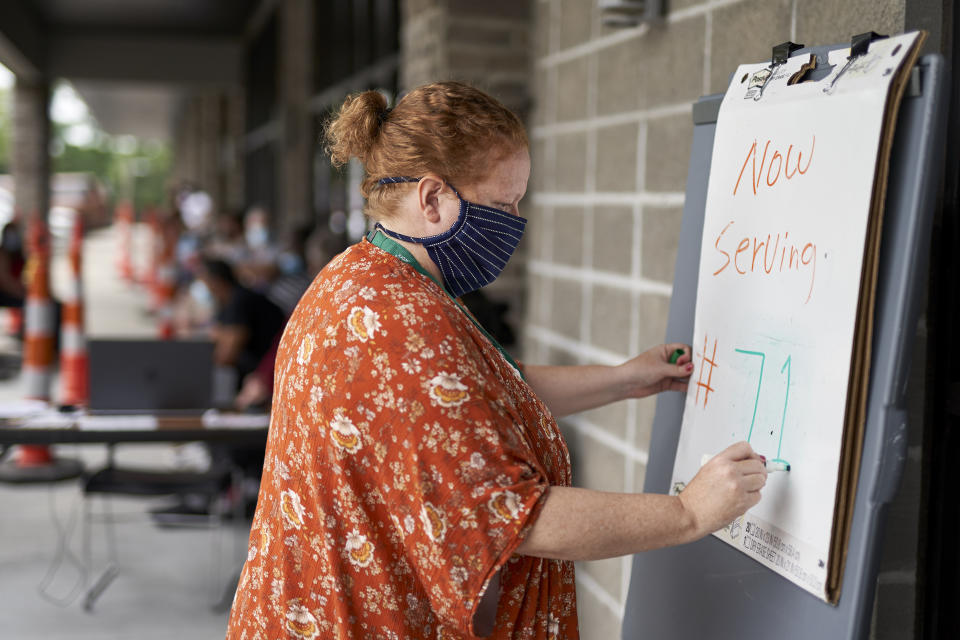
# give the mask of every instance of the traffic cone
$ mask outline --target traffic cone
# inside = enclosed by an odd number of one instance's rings
[[[60,403],[64,405],[85,405],[89,395],[89,374],[87,348],[84,330],[84,313],[82,283],[82,259],[83,225],[82,219],[78,216],[75,220],[69,251],[70,276],[71,280],[66,297],[63,302],[63,315],[61,324],[60,395]]]
[[[174,300],[176,289],[177,264],[175,255],[178,230],[172,219],[167,219],[158,223],[159,248],[155,271],[154,292],[155,310],[157,314],[158,326],[158,336],[162,339],[172,339],[174,335]]]
[[[27,398],[49,401],[55,352],[55,310],[50,293],[49,273],[50,265],[50,239],[45,220],[36,213],[30,219],[27,236],[28,257],[24,270],[24,277],[27,290],[25,306],[25,334],[22,369]],[[49,447],[20,445],[16,459],[19,466],[32,466],[52,463]]]
[[[162,253],[162,236],[159,217],[155,209],[151,207],[144,212],[144,218],[148,232],[148,241],[146,245],[145,260],[145,269],[140,281],[146,286],[151,295],[150,304],[151,311],[157,312],[158,302],[156,298],[156,280],[160,257]]]
[[[134,281],[134,272],[132,262],[133,211],[129,203],[119,203],[115,209],[114,217],[119,239],[119,243],[117,255],[117,267],[121,278],[130,282]]]

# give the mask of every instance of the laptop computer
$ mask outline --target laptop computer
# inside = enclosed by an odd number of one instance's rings
[[[89,414],[117,414],[150,413],[160,415],[199,415],[212,406],[213,374],[213,343],[208,341],[176,340],[92,339],[88,343],[90,395],[88,409]]]

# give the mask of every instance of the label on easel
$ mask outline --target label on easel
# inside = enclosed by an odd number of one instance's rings
[[[802,81],[806,67],[815,66],[809,56],[794,56],[781,65],[742,65],[734,75],[719,112],[705,209],[693,342],[694,372],[690,382],[672,478],[673,492],[679,492],[694,479],[704,454],[714,454],[743,439],[767,459],[789,464],[790,471],[770,473],[759,504],[716,536],[825,601],[838,600],[859,462],[869,365],[876,269],[893,116],[922,37],[913,33],[871,42],[865,54],[849,57],[849,49],[831,52],[831,73],[820,81]]]
[[[717,537],[785,577],[806,590],[815,592],[821,589],[827,577],[826,558],[815,547],[800,540],[778,527],[749,512],[715,533]]]

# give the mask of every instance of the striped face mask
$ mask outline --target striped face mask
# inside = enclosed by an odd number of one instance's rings
[[[378,223],[377,227],[389,236],[405,241],[420,244],[425,247],[429,256],[440,270],[446,288],[453,297],[459,297],[493,282],[503,270],[522,237],[527,219],[490,207],[483,206],[466,200],[451,186],[460,201],[458,218],[450,229],[442,233],[427,237],[411,237],[388,230]],[[380,179],[381,185],[403,182],[419,182],[418,178],[396,177]]]

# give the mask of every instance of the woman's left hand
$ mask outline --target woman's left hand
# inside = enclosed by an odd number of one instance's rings
[[[678,343],[669,343],[654,347],[624,363],[618,367],[622,376],[626,398],[641,398],[664,391],[686,391],[689,378],[693,370],[692,351],[689,345]],[[676,349],[682,349],[683,353],[673,365],[668,361]]]

